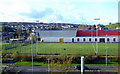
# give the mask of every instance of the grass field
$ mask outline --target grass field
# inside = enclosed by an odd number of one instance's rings
[[[96,49],[95,46],[96,48],[96,43],[38,43],[38,53],[41,54],[74,54],[89,55],[94,55]],[[14,51],[18,51],[20,53],[31,53],[32,49],[32,45],[30,43],[29,45],[16,47],[14,48],[12,48],[5,50],[7,53],[13,53]],[[118,55],[118,43],[109,43],[107,45],[108,47],[107,52],[108,50],[108,55]],[[106,44],[104,43],[98,43],[98,54],[101,55],[105,55],[106,53]],[[34,44],[33,45],[34,53],[36,53],[36,49],[37,45],[36,43]],[[11,45],[9,44],[3,44],[6,45]]]

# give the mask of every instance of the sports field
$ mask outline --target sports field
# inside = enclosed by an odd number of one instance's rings
[[[94,55],[96,50],[96,43],[38,43],[38,53],[41,54],[74,54],[89,55]],[[12,53],[16,51],[18,51],[20,53],[31,53],[32,49],[32,45],[30,44],[23,46],[18,46],[23,44],[16,44],[18,43],[14,44],[15,45],[11,44],[2,44],[5,45],[9,46],[13,45],[12,46],[16,45],[15,46],[17,45],[17,47],[6,49],[4,47],[3,45],[3,49],[4,48],[7,53]],[[118,55],[118,43],[107,43],[107,47],[108,55]],[[98,43],[98,54],[101,55],[105,55],[106,53],[106,43]],[[36,53],[37,47],[37,43],[34,43],[33,46],[34,53]]]

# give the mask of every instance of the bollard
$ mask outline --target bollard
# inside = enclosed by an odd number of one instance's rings
[[[81,56],[81,74],[83,74],[84,70],[84,56]]]

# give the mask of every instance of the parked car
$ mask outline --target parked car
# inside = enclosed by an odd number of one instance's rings
[[[81,65],[77,65],[73,68],[80,70],[81,70]],[[84,66],[84,70],[88,70],[90,69],[86,66]]]
[[[97,68],[88,68],[88,66],[84,66],[84,70],[101,70]],[[80,70],[81,70],[81,65],[77,65],[73,68]]]

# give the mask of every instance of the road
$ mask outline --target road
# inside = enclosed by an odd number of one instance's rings
[[[85,72],[110,72],[108,73],[113,72],[118,72],[118,66],[88,66],[88,68],[93,69],[100,69],[98,70],[85,70]],[[7,70],[17,71],[24,72],[32,72],[32,66],[30,65],[18,65],[20,66],[12,67],[14,66],[7,67]],[[48,72],[48,66],[46,65],[37,65],[39,66],[34,66],[34,68],[33,72]],[[69,70],[68,72],[80,72],[80,70],[75,70],[73,65]],[[50,69],[50,71],[51,72],[54,72],[53,71],[52,71],[51,70],[53,69]],[[58,71],[54,71],[55,72],[59,72]],[[52,66],[50,67],[51,68],[52,68]]]

